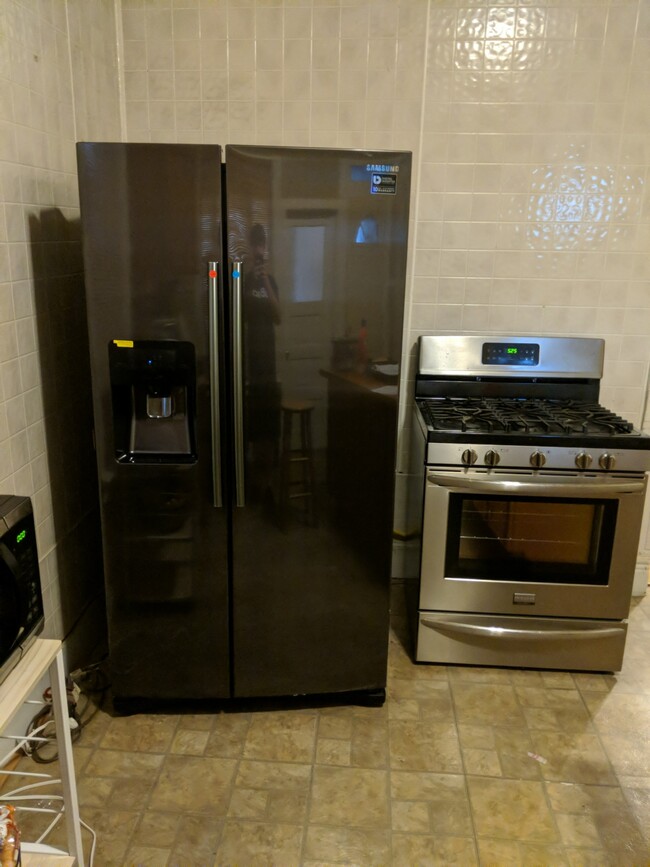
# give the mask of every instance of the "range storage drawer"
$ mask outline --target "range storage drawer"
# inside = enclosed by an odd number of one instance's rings
[[[416,662],[448,663],[526,668],[563,669],[582,671],[618,671],[622,665],[627,628],[627,621],[607,621],[522,617],[503,617],[481,614],[454,614],[419,611],[416,656]]]

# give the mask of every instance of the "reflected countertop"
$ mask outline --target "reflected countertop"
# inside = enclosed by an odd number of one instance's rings
[[[370,371],[360,372],[356,370],[337,370],[328,368],[319,370],[320,374],[330,381],[347,384],[392,400],[396,400],[398,393],[398,378],[389,378],[375,374]]]

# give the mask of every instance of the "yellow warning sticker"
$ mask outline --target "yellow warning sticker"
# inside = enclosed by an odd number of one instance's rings
[[[113,342],[117,347],[127,348],[131,348],[135,345],[133,340],[126,340],[114,339]]]

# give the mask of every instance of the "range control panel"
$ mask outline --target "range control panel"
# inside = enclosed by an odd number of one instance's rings
[[[483,344],[482,355],[482,364],[492,365],[538,366],[541,347],[538,343],[521,343],[489,342]]]
[[[650,449],[616,449],[587,449],[579,447],[558,447],[518,445],[428,442],[426,462],[431,466],[500,469],[513,468],[537,470],[563,470],[607,472],[650,472]]]

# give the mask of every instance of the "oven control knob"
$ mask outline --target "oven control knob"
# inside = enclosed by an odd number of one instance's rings
[[[477,460],[477,453],[472,449],[465,449],[461,455],[461,460],[464,465],[469,466],[473,465]]]
[[[602,453],[599,459],[599,466],[604,470],[610,471],[614,469],[616,465],[616,460],[615,456],[608,453]]]
[[[488,466],[493,467],[499,464],[500,460],[500,456],[498,452],[492,449],[486,451],[484,458],[484,463]]]
[[[575,463],[578,468],[582,470],[588,469],[591,466],[593,459],[591,455],[587,453],[582,452],[575,456]]]
[[[529,459],[530,463],[533,467],[538,469],[543,467],[546,463],[546,456],[543,452],[536,451],[531,454]]]

